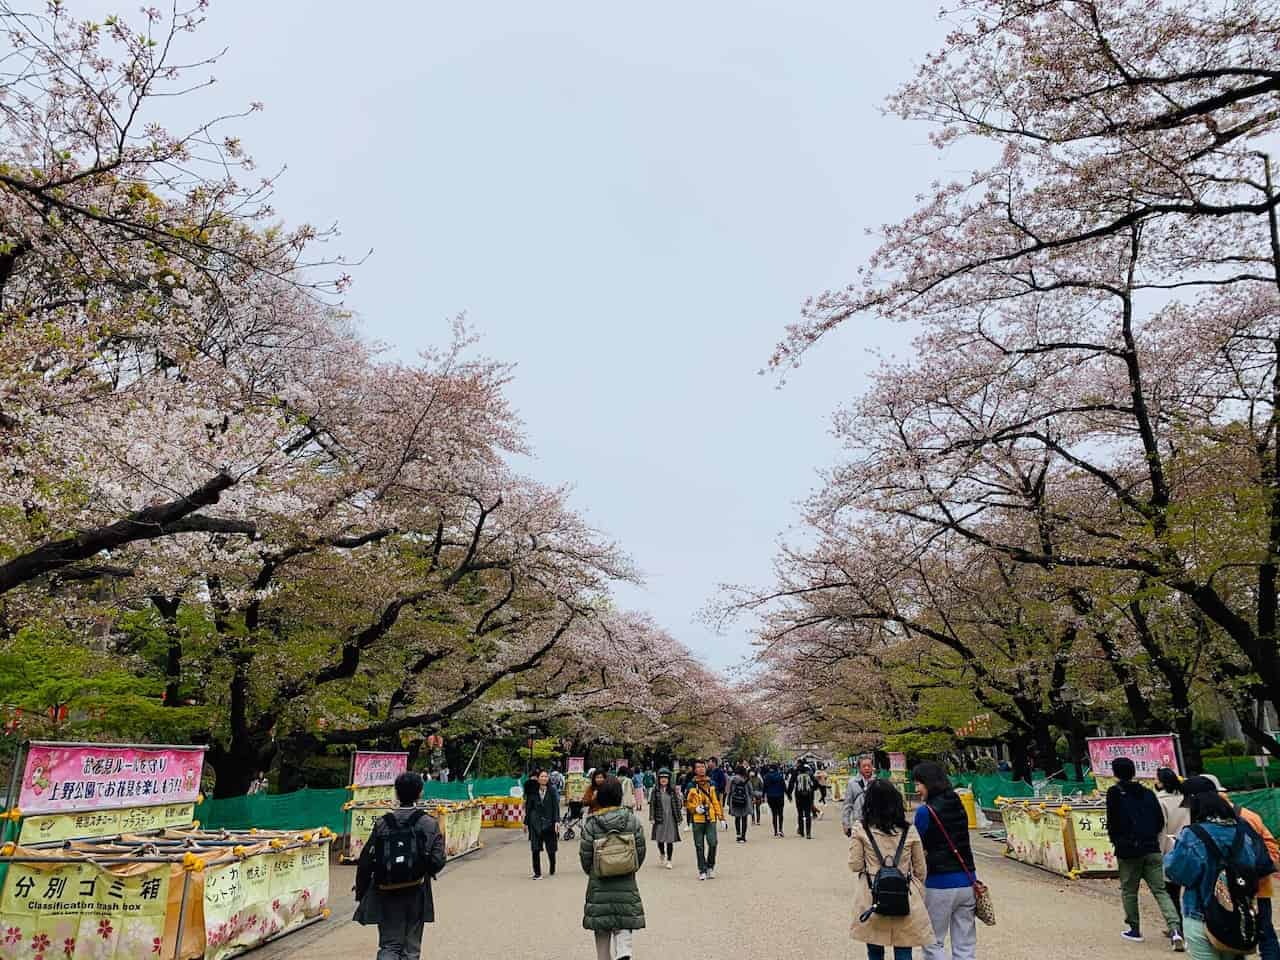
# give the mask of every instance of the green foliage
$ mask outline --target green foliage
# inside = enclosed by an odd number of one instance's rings
[[[167,707],[162,703],[163,679],[150,670],[142,658],[113,655],[76,641],[66,632],[37,626],[26,626],[0,648],[0,702],[18,706],[24,711],[23,736],[56,736],[61,738],[185,742],[208,724],[205,712],[199,707]],[[58,722],[47,716],[49,709],[67,706],[67,720]]]
[[[477,763],[479,776],[485,778],[503,776],[510,776],[517,766],[513,760],[511,748],[502,744],[488,744],[481,749]],[[523,763],[518,767],[523,770]]]
[[[1243,757],[1247,755],[1247,747],[1244,741],[1237,739],[1230,739],[1202,750],[1202,759],[1222,759],[1230,757]]]
[[[909,763],[922,759],[934,759],[952,748],[954,741],[950,734],[942,733],[902,733],[891,735],[885,738],[885,749],[890,752],[901,752],[906,754]]]

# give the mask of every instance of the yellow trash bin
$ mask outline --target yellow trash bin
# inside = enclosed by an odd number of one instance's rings
[[[969,829],[976,829],[977,825],[976,804],[975,798],[971,789],[961,787],[956,790],[966,811]]]

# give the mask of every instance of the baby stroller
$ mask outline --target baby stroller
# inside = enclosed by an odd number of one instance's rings
[[[561,839],[568,841],[574,839],[577,830],[581,830],[584,818],[585,806],[582,801],[568,801],[566,810],[562,818],[562,828]]]

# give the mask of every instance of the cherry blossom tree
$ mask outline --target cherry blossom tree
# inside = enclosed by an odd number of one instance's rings
[[[0,67],[0,447],[16,469],[4,471],[5,537],[0,592],[131,542],[168,535],[174,523],[216,502],[225,491],[263,468],[266,448],[288,431],[300,436],[311,410],[289,406],[290,391],[278,392],[282,370],[309,349],[324,353],[340,337],[322,298],[347,282],[310,251],[325,235],[309,226],[287,229],[274,223],[271,176],[241,184],[253,167],[235,135],[222,132],[234,116],[214,117],[176,134],[157,123],[157,108],[212,82],[199,77],[217,58],[184,59],[180,52],[202,21],[204,3],[174,10],[167,19],[149,9],[136,26],[114,16],[100,23],[74,18],[59,1],[40,15],[2,5],[0,16],[11,50]],[[219,448],[235,435],[260,437],[257,450],[237,459]],[[136,446],[111,438],[137,437]]]
[[[1280,23],[1274,3],[1248,2],[1221,7],[1196,0],[1099,4],[1079,0],[999,3],[977,0],[956,6],[957,29],[890,102],[900,114],[933,123],[940,148],[973,137],[999,148],[992,162],[965,182],[935,186],[910,217],[885,229],[882,243],[855,283],[814,299],[773,360],[785,366],[832,329],[856,316],[872,314],[919,324],[915,360],[884,366],[870,391],[841,414],[836,425],[850,455],[824,491],[828,511],[910,525],[919,538],[959,536],[979,550],[1066,580],[1110,579],[1098,596],[1174,592],[1194,609],[1158,604],[1182,612],[1184,640],[1230,642],[1215,662],[1234,699],[1278,700],[1277,559],[1280,555],[1280,449],[1276,447],[1280,346],[1276,325],[1280,254],[1270,154],[1276,119],[1269,104],[1280,72],[1268,38]],[[1139,719],[1145,698],[1117,645],[1102,651]],[[1115,605],[1080,602],[1094,593],[1074,587],[1067,603],[1078,616],[1097,617]],[[1274,751],[1280,746],[1254,723],[1248,733]],[[1142,615],[1127,618],[1132,637],[1144,635]]]

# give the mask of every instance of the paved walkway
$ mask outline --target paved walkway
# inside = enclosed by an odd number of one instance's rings
[[[677,845],[674,871],[658,870],[655,857],[641,871],[640,884],[649,926],[636,936],[637,957],[731,956],[738,960],[865,959],[865,949],[848,938],[853,888],[835,803],[824,820],[816,823],[814,840],[770,838],[768,825],[753,830],[746,845],[734,844],[732,831],[721,832],[720,863],[715,881],[697,881],[691,839]],[[439,922],[426,928],[423,958],[516,957],[525,960],[590,960],[595,956],[590,935],[580,928],[585,879],[576,860],[576,844],[564,844],[561,875],[531,882],[527,845],[519,831],[486,830],[486,850],[450,865],[434,890]],[[1144,927],[1151,936],[1144,945],[1125,944],[1118,935],[1123,926],[1116,881],[1069,881],[1002,858],[999,845],[974,836],[981,874],[992,887],[1000,923],[994,928],[979,927],[979,957],[1006,960],[1141,958],[1168,953],[1154,901],[1143,894]],[[351,886],[351,869],[339,868],[333,877],[335,916],[252,955],[257,960],[374,960],[377,931],[344,921],[351,913],[339,895]]]

